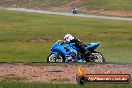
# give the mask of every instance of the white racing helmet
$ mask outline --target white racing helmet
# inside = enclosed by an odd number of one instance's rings
[[[65,41],[68,42],[69,42],[75,38],[70,34],[66,34],[64,37]]]

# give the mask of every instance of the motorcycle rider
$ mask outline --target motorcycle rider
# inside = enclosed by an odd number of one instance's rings
[[[77,8],[75,7],[73,7],[72,12],[73,14],[77,14]]]
[[[81,55],[81,57],[83,57],[86,51],[85,47],[86,45],[81,42],[78,38],[74,37],[70,34],[66,34],[64,37],[65,42],[68,43],[75,43],[75,45],[78,49],[79,48],[81,49],[78,51]]]

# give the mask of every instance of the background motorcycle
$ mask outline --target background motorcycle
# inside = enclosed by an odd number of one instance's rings
[[[47,61],[48,62],[71,62],[69,61],[76,62],[105,62],[105,60],[103,56],[103,55],[98,52],[95,51],[95,50],[100,44],[99,42],[95,43],[91,43],[87,46],[85,47],[86,51],[83,55],[83,59],[82,56],[78,51],[81,50],[75,46],[75,43],[71,43],[67,44],[68,43],[62,43],[61,40],[59,40],[52,46],[51,50],[51,54],[48,56]]]
[[[72,12],[73,14],[77,14],[78,13],[77,9],[73,9]]]

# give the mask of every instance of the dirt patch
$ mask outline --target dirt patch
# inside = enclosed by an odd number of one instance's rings
[[[103,10],[98,12],[100,14],[110,15],[119,16],[132,16],[132,11],[119,10]]]
[[[132,64],[93,64],[95,65],[90,64],[82,65],[78,64],[74,64],[70,65],[71,64],[59,65],[35,65],[37,66],[33,65],[19,64],[8,64],[4,63],[6,64],[0,64],[0,77],[6,77],[4,76],[12,77],[11,79],[19,80],[26,82],[36,82],[59,83],[76,83],[76,79],[77,69],[79,67],[86,70],[87,74],[130,74],[132,78],[132,70],[129,69],[132,69]],[[25,80],[20,80],[22,79],[24,79]],[[17,77],[17,78],[14,77],[18,76]],[[19,76],[20,78],[20,79],[18,78]],[[11,75],[12,74],[14,75]]]
[[[64,10],[69,11],[71,11],[74,5],[75,7],[76,5],[76,4],[81,2],[81,0],[76,0],[72,1],[67,4],[60,6],[54,7],[56,6],[52,7],[53,6],[48,7],[49,9],[56,10],[61,10],[66,11]]]
[[[55,3],[58,1],[56,0],[52,2],[49,1],[51,0],[45,0],[41,1],[43,0],[37,2],[33,2],[29,0],[21,1],[20,2],[17,0],[13,1],[15,0],[0,0],[0,5],[4,7],[10,7],[19,8],[23,8],[38,9],[43,9],[41,10],[45,9],[59,11],[68,11],[68,12],[72,10],[73,6],[77,6],[77,8],[79,11],[79,13],[91,13],[108,15],[117,16],[128,16],[132,17],[132,10],[124,10],[126,9],[122,10],[118,9],[117,10],[113,9],[109,10],[111,9],[95,9],[91,7],[91,8],[86,7],[87,3],[87,2],[80,0],[76,0],[68,1],[68,3],[60,5],[56,5],[56,3],[54,6],[54,2]],[[96,3],[95,4],[96,6]]]
[[[132,11],[128,10],[113,10],[99,9],[89,9],[85,7],[77,7],[78,11],[78,12],[83,13],[99,14],[107,15],[116,16],[130,16],[131,18],[132,14]],[[75,5],[81,2],[81,0],[75,0],[67,4],[61,6],[55,7],[51,7],[53,6],[48,7],[49,9],[56,10],[70,11],[72,10],[73,6],[77,6]]]
[[[22,81],[23,82],[25,80],[29,80],[25,77],[19,77],[15,74],[9,74],[1,76],[0,77],[0,81],[17,81],[15,82]]]
[[[55,79],[48,80],[52,82],[54,81],[57,82],[61,82],[70,81],[70,79],[66,78],[57,78]]]
[[[97,10],[93,9],[89,9],[82,7],[77,9],[80,11],[78,12],[89,13],[93,14],[91,13],[98,14],[110,15],[115,16],[132,16],[132,11],[124,10],[109,10],[101,9]]]
[[[47,38],[33,38],[26,41],[29,42],[49,42],[51,40]]]

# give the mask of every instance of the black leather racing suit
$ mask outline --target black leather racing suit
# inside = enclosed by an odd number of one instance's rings
[[[81,55],[85,53],[85,51],[86,51],[84,47],[87,46],[81,42],[78,38],[74,37],[75,38],[68,43],[75,43],[75,45],[78,49],[79,48],[81,49],[78,51]]]

